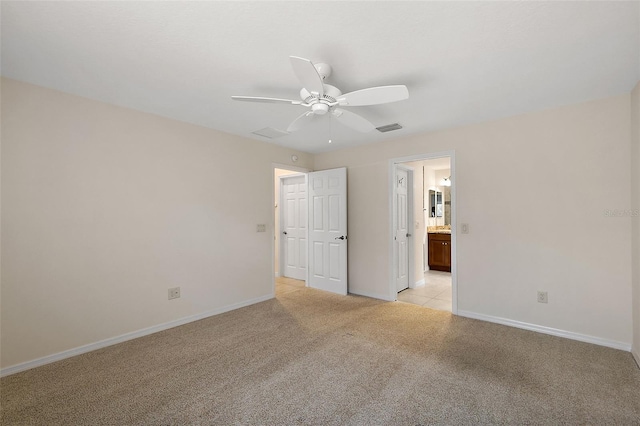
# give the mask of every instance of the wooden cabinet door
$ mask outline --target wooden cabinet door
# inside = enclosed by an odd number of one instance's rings
[[[430,267],[433,266],[440,266],[444,265],[446,261],[445,257],[444,242],[437,240],[429,240],[429,263]]]
[[[429,257],[429,268],[433,270],[447,271],[451,271],[451,239],[449,234],[429,234],[428,243]]]

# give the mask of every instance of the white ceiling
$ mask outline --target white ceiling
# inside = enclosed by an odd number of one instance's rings
[[[640,2],[307,2],[1,2],[2,75],[67,92],[309,152],[321,152],[514,115],[629,92],[640,78]],[[289,64],[290,54],[329,63],[334,69],[327,82],[346,92],[376,85],[407,84],[410,99],[387,105],[350,108],[379,126],[399,121],[403,130],[382,134],[376,131],[361,134],[323,117],[297,133],[271,140],[250,133],[266,127],[283,129],[304,110],[300,106],[233,102],[230,95],[261,96],[296,99],[300,86]]]

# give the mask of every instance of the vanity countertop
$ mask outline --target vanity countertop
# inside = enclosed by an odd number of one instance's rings
[[[427,233],[432,234],[451,234],[451,229],[440,229],[434,228],[436,229],[428,228]]]

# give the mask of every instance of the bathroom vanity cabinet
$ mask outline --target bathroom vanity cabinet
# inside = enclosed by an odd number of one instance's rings
[[[451,270],[451,235],[444,233],[428,233],[428,261],[429,269],[450,272]]]

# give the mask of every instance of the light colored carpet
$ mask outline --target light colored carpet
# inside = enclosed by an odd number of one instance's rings
[[[630,353],[465,318],[400,302],[386,303],[358,296],[343,297],[290,285],[279,287],[276,299],[14,375],[1,379],[2,424],[21,425],[215,425],[250,424],[279,425],[314,424],[330,425],[523,424],[640,424],[640,373]]]

